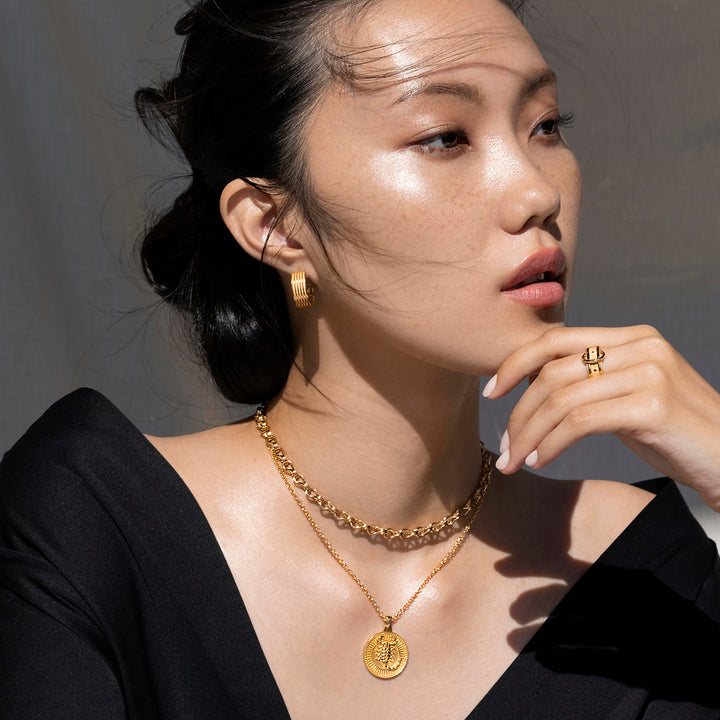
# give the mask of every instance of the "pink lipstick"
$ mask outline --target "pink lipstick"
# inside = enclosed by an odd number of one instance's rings
[[[553,249],[540,249],[529,256],[521,263],[501,289],[503,294],[518,302],[532,306],[551,306],[560,303],[564,297],[564,274],[566,267],[566,257],[560,248]]]

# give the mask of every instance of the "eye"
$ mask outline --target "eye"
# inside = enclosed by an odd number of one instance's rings
[[[464,145],[468,143],[468,138],[464,132],[456,130],[448,130],[425,138],[417,142],[416,145],[426,152],[431,153],[439,153],[449,151],[458,150]]]
[[[574,121],[574,115],[571,113],[564,113],[559,116],[547,119],[539,123],[533,130],[532,134],[538,136],[554,136],[559,135],[560,128],[567,127],[571,127]]]

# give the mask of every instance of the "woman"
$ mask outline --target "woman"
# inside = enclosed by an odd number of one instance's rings
[[[668,482],[649,490],[601,481],[557,482],[532,473],[589,433],[614,432],[659,471],[698,490],[710,505],[720,510],[717,446],[720,398],[652,328],[563,328],[562,321],[572,274],[580,198],[579,168],[562,138],[556,79],[507,3],[498,0],[314,1],[245,8],[242,2],[200,2],[177,26],[188,37],[178,75],[159,90],[140,90],[137,103],[146,122],[166,121],[193,169],[193,183],[144,239],[144,267],[158,292],[187,315],[212,375],[228,399],[267,404],[249,420],[182,438],[144,438],[107,401],[88,391],[56,404],[8,455],[3,466],[3,697],[10,698],[5,717],[210,718],[252,717],[351,718],[381,712],[403,717],[501,718],[532,717],[719,717],[716,665],[707,655],[720,638],[720,587],[716,554]],[[498,457],[490,458],[477,436],[481,376],[491,376],[481,392],[492,401],[529,377],[533,381],[513,412]]]

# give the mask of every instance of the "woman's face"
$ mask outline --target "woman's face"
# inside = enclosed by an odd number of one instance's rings
[[[555,79],[529,35],[510,11],[496,0],[379,0],[352,28],[340,32],[340,39],[356,50],[356,88],[338,85],[326,95],[311,116],[306,129],[307,166],[314,193],[348,234],[324,242],[340,275],[370,302],[336,283],[318,247],[307,240],[322,301],[317,307],[332,334],[367,352],[392,352],[448,370],[480,375],[491,374],[508,354],[552,325],[562,324],[576,245],[580,191],[579,172],[574,156],[559,134],[560,112]]]

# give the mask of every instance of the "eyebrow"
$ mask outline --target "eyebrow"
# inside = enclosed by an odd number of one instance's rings
[[[393,101],[392,105],[400,104],[409,100],[428,95],[448,95],[456,97],[462,100],[476,104],[480,104],[482,100],[481,96],[478,90],[475,86],[465,83],[434,83],[425,85],[421,84],[416,85],[410,88]]]
[[[553,85],[557,84],[557,76],[554,71],[547,67],[539,70],[528,76],[523,82],[520,94],[521,99],[526,99],[537,93],[540,89],[548,85]]]
[[[407,90],[391,103],[392,106],[427,95],[448,95],[473,104],[482,104],[481,94],[475,86],[463,82],[437,83],[423,84],[419,83]],[[527,99],[535,94],[545,86],[557,83],[557,76],[551,69],[546,67],[533,72],[523,79],[519,94],[521,100]]]

